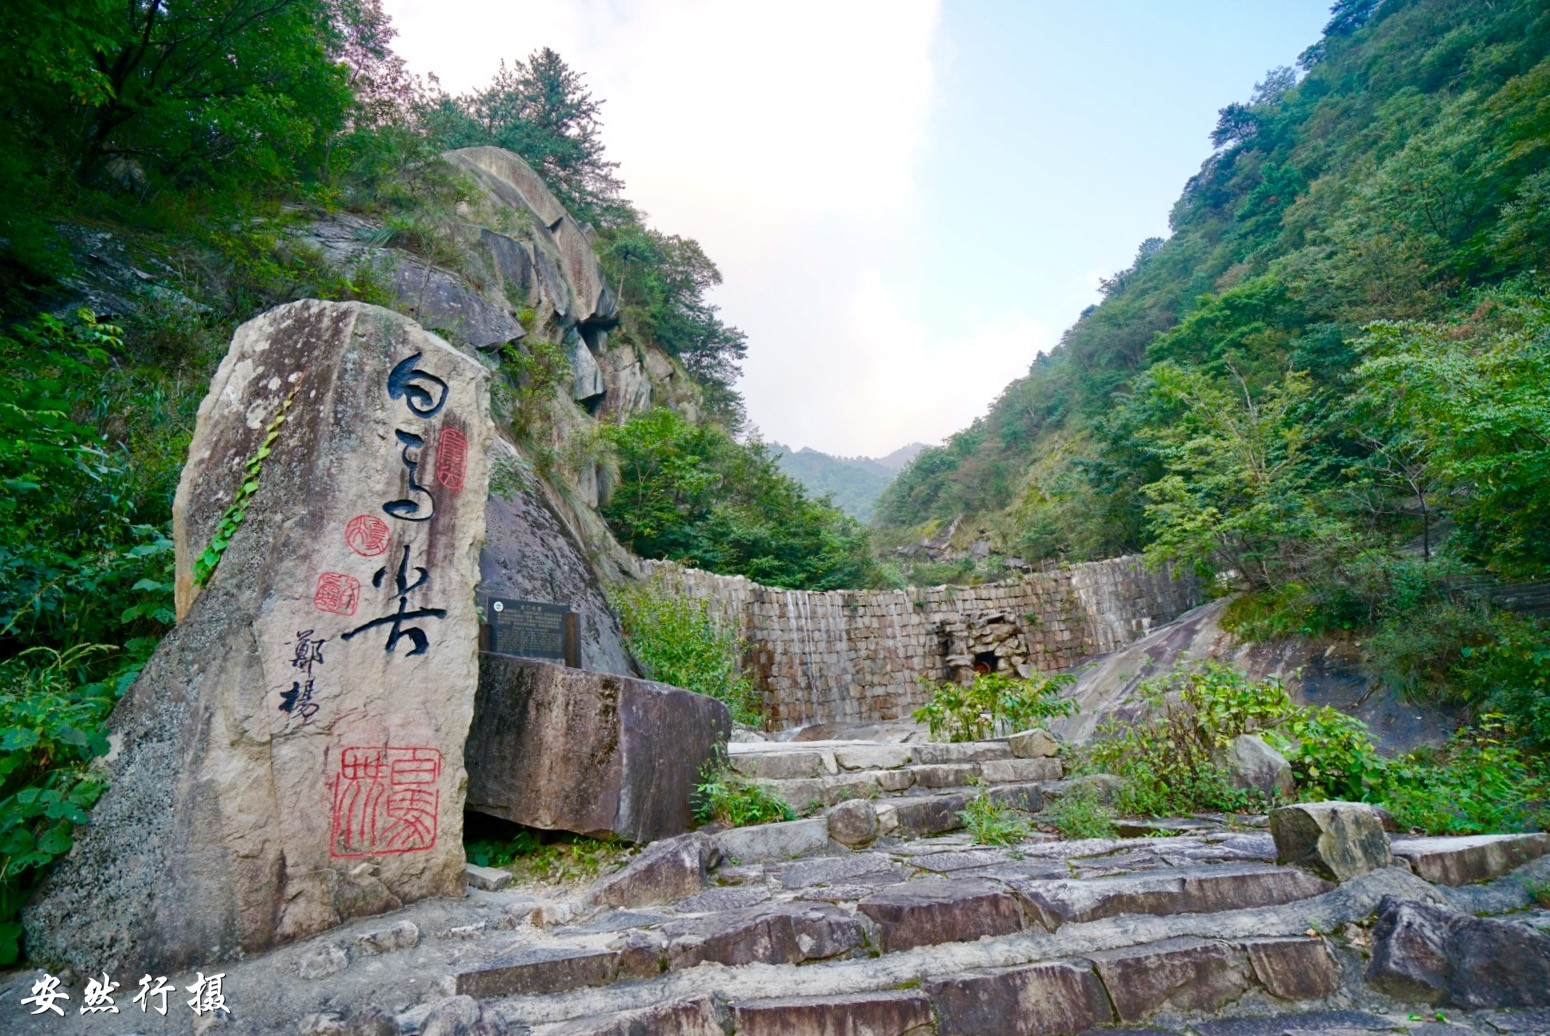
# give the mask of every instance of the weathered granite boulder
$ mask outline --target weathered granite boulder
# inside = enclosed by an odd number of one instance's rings
[[[1257,735],[1243,733],[1218,752],[1218,761],[1227,772],[1234,785],[1245,790],[1256,792],[1270,800],[1283,800],[1293,795],[1295,788],[1291,766],[1286,758]]]
[[[692,820],[691,797],[704,765],[723,751],[731,726],[729,709],[716,699],[654,682],[493,655],[481,657],[478,695],[466,750],[470,781],[468,808],[529,826],[645,842],[686,832]]]
[[[306,301],[275,308],[240,327],[203,403],[174,508],[180,625],[166,637],[111,718],[110,788],[26,918],[30,951],[39,960],[74,962],[81,970],[199,966],[258,951],[418,898],[463,892],[463,743],[472,713],[477,675],[477,618],[474,606],[491,434],[484,369],[398,313],[360,304]],[[216,556],[206,548],[230,538],[203,588],[198,576]]]
[[[857,799],[843,802],[831,809],[827,817],[830,837],[841,844],[854,848],[869,844],[878,836],[879,830],[877,811],[870,801]]]
[[[1027,758],[1042,758],[1053,757],[1059,754],[1060,742],[1055,736],[1040,727],[1011,735],[1008,739],[1009,746],[1014,757],[1022,759]]]
[[[1270,815],[1270,824],[1277,850],[1278,862],[1294,864],[1336,881],[1345,881],[1360,874],[1390,865],[1393,860],[1381,817],[1373,807],[1360,803],[1329,801],[1291,805],[1273,810]]]
[[[409,314],[426,327],[464,341],[478,349],[491,349],[522,339],[526,334],[519,322],[504,308],[488,300],[458,277],[422,260],[400,260],[394,272],[394,291],[401,305]]]
[[[581,666],[585,669],[631,677],[638,672],[625,645],[619,623],[609,606],[597,576],[571,527],[550,504],[541,484],[514,447],[501,438],[493,439],[489,455],[490,490],[485,512],[486,540],[480,556],[481,594],[567,605],[579,615]]]
[[[1386,896],[1378,906],[1371,961],[1366,972],[1366,982],[1399,999],[1469,1009],[1550,1006],[1550,938],[1527,925],[1473,916],[1448,909]]]

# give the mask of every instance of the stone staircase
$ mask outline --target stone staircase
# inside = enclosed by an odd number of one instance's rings
[[[688,835],[649,846],[620,874],[603,879],[580,901],[539,906],[484,959],[456,970],[447,990],[472,1001],[491,1025],[548,1036],[869,1034],[875,1036],[1132,1032],[1243,1036],[1317,1033],[1550,1032],[1550,1012],[1499,1012],[1440,1029],[1435,1010],[1370,989],[1362,977],[1372,915],[1386,896],[1451,905],[1473,912],[1519,908],[1529,900],[1523,873],[1550,880],[1550,835],[1391,839],[1397,864],[1338,884],[1280,864],[1264,818],[1208,818],[1140,826],[1152,836],[1074,842],[1040,833],[1013,847],[974,846],[955,815],[973,795],[990,794],[1032,812],[1070,786],[1057,760],[1030,744],[1001,741],[966,744],[762,743],[732,745],[732,769],[824,814],[786,823]],[[430,1021],[424,1009],[398,1019],[408,1032]],[[869,812],[876,822],[853,838],[855,814]]]
[[[1395,861],[1338,883],[1280,863],[1264,817],[1202,817],[1131,823],[1136,836],[1069,841],[1041,832],[1007,848],[975,845],[955,814],[973,794],[997,795],[1036,808],[1070,788],[1056,760],[1030,739],[965,745],[824,742],[735,745],[734,769],[796,798],[832,803],[816,815],[785,823],[693,833],[649,844],[621,870],[587,885],[513,887],[510,872],[471,867],[467,899],[428,899],[229,966],[228,986],[258,999],[234,1000],[231,1033],[298,1031],[304,1036],[938,1036],[1129,1033],[1133,1036],[1328,1036],[1550,1033],[1550,912],[1532,905],[1538,888],[1550,887],[1550,835],[1386,839]],[[1418,931],[1417,911],[1446,915],[1450,934],[1401,952],[1400,936]],[[1426,987],[1425,954],[1449,940],[1448,993]],[[1473,994],[1472,985],[1534,986],[1544,988],[1507,1006]],[[124,1029],[83,1017],[74,1026],[88,1036],[118,1036]],[[1412,911],[1400,925],[1391,921],[1396,901]],[[1384,953],[1392,960],[1378,982],[1371,971]]]
[[[957,743],[918,742],[892,744],[860,741],[768,742],[735,743],[729,746],[730,768],[781,797],[800,812],[817,813],[844,802],[872,802],[880,834],[926,836],[946,833],[963,827],[957,814],[973,799],[982,794],[1027,813],[1036,813],[1068,788],[1053,738],[1022,735],[1000,740]]]

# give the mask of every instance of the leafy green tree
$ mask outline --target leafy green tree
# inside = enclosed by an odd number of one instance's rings
[[[1205,576],[1224,565],[1232,567],[1255,588],[1274,589],[1305,573],[1335,546],[1343,529],[1316,505],[1325,464],[1314,449],[1317,432],[1305,410],[1312,390],[1306,374],[1288,371],[1281,380],[1256,394],[1236,371],[1220,382],[1198,371],[1164,362],[1148,371],[1149,391],[1180,409],[1176,422],[1147,430],[1168,474],[1145,488],[1148,516],[1155,538],[1147,553],[1155,559],[1188,563]]]
[[[1467,553],[1507,576],[1532,577],[1550,568],[1550,298],[1521,288],[1491,295],[1458,323],[1377,323],[1359,343],[1365,357],[1354,376],[1367,392],[1385,394],[1403,412],[1417,451],[1425,451],[1430,474],[1448,486]]]
[[[605,159],[601,133],[601,101],[592,97],[580,73],[570,68],[556,52],[546,46],[509,66],[503,60],[490,86],[455,101],[441,100],[443,124],[449,136],[447,147],[489,143],[521,154],[567,207],[581,218],[612,224],[630,214],[618,197],[622,186],[614,172],[618,164]],[[465,117],[458,119],[447,108],[453,106]]]
[[[720,272],[695,240],[659,233],[635,220],[609,233],[600,255],[606,271],[618,289],[627,333],[643,335],[680,360],[690,375],[706,390],[707,409],[735,433],[744,421],[741,401],[732,387],[740,372],[739,363],[746,353],[746,334],[722,321],[717,308],[707,300],[708,291],[723,282]]]

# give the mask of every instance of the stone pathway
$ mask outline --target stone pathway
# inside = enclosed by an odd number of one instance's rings
[[[1550,1032],[1550,981],[1535,1004],[1486,1011],[1433,1004],[1469,1001],[1462,989],[1533,981],[1550,915],[1530,908],[1530,882],[1550,882],[1550,835],[1390,839],[1397,863],[1338,884],[1280,865],[1262,818],[1193,818],[1188,825],[1140,825],[1161,835],[1067,842],[1043,834],[1006,849],[973,845],[952,816],[978,790],[942,780],[1011,778],[986,790],[1033,805],[1061,792],[1063,781],[1054,758],[1014,755],[1011,746],[843,743],[735,745],[734,767],[784,788],[875,788],[874,798],[841,799],[824,815],[782,824],[682,836],[647,847],[625,869],[584,888],[501,887],[505,873],[478,870],[467,900],[427,900],[391,916],[366,919],[256,959],[225,966],[230,1018],[196,1020],[178,997],[166,1020],[132,1007],[116,1017],[74,1015],[86,976],[67,976],[73,1018],[33,1019],[18,1005],[37,973],[15,974],[0,992],[0,1031],[106,1033],[203,1031],[381,1036],[522,1033],[560,1036],[845,1034],[881,1036],[1122,1032],[1239,1036]],[[1513,964],[1478,973],[1461,964],[1433,991],[1413,949],[1383,927],[1417,931],[1418,917]],[[1403,903],[1411,920],[1384,922]],[[1388,962],[1370,979],[1374,954]],[[853,815],[870,810],[870,829]]]

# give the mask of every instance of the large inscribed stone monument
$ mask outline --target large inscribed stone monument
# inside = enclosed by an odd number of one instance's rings
[[[478,678],[475,598],[491,435],[486,371],[474,361],[402,316],[364,304],[303,301],[273,309],[240,327],[201,407],[175,506],[179,626],[166,638],[111,718],[110,787],[25,921],[31,954],[88,969],[201,965],[309,935],[348,919],[464,888],[462,816],[466,782],[463,754]]]

